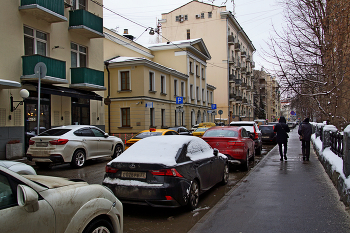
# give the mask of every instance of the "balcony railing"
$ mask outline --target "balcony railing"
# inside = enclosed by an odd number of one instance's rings
[[[19,6],[19,10],[34,15],[36,18],[44,20],[50,23],[61,22],[67,21],[67,17],[64,17],[64,0],[21,0],[21,5]]]
[[[242,101],[243,104],[247,104],[248,102],[246,98],[243,98]]]
[[[73,30],[89,38],[102,38],[104,37],[103,32],[103,19],[85,10],[81,9],[80,10],[76,10],[72,11],[69,12],[69,30]]]
[[[236,98],[236,94],[234,93],[230,93],[229,96],[230,99],[235,99]]]
[[[236,98],[236,101],[242,101],[242,97],[240,96],[236,96],[235,100]]]
[[[229,57],[229,62],[231,65],[235,64],[234,58],[232,56],[230,59]]]
[[[249,55],[247,55],[246,60],[248,62],[250,62],[251,58],[251,56]]]
[[[235,50],[240,51],[241,50],[241,46],[237,41],[235,44]]]
[[[241,70],[242,75],[244,73],[246,73],[246,67],[242,67]]]
[[[104,73],[105,72],[92,69],[85,67],[79,67],[75,68],[71,68],[71,82],[70,87],[75,88],[93,91],[103,90],[107,90],[106,89],[104,85]]]
[[[244,88],[248,87],[247,86],[247,83],[245,82],[244,82],[240,85]]]
[[[228,35],[228,43],[229,45],[233,45],[234,43],[234,39],[233,35]]]
[[[241,64],[238,60],[238,62],[234,64],[236,64],[236,69],[240,69],[241,68]]]
[[[21,80],[39,81],[38,80],[39,77],[35,74],[34,73],[34,69],[36,65],[40,62],[43,62],[46,66],[47,70],[45,78],[41,78],[42,83],[62,84],[69,83],[66,79],[66,62],[64,61],[57,60],[52,58],[35,54],[37,55],[22,56],[22,73]]]
[[[232,74],[230,74],[229,77],[229,82],[235,82],[235,80],[236,76]]]
[[[242,51],[241,53],[241,57],[246,57],[246,51]]]
[[[235,79],[235,84],[237,85],[241,85],[242,84],[242,80],[240,79]]]

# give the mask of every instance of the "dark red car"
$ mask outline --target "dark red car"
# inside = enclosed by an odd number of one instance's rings
[[[228,126],[218,126],[210,128],[206,131],[202,138],[204,140],[213,148],[219,149],[220,153],[225,154],[228,158],[230,163],[240,165],[240,169],[244,171],[248,170],[249,160],[253,160],[255,155],[254,142],[251,138],[250,134],[242,127]]]

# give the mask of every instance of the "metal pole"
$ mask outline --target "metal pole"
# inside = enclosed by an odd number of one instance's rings
[[[38,86],[38,100],[37,115],[37,135],[39,135],[40,131],[40,104],[41,88],[41,67],[39,67],[39,71]]]

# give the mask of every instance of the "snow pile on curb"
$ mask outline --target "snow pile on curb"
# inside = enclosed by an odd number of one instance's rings
[[[327,173],[333,182],[340,196],[341,200],[346,206],[350,206],[350,176],[346,178],[343,171],[343,160],[337,155],[332,152],[329,147],[325,148],[322,152],[322,142],[318,136],[317,139],[314,133],[311,138],[314,148],[317,154]]]

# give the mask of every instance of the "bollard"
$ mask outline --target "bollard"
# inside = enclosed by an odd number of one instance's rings
[[[350,125],[349,125],[345,128],[344,132],[343,143],[343,173],[347,179],[350,174]]]
[[[331,132],[337,132],[337,128],[333,125],[326,125],[323,127],[322,136],[322,151],[326,148],[331,146],[330,133]]]

